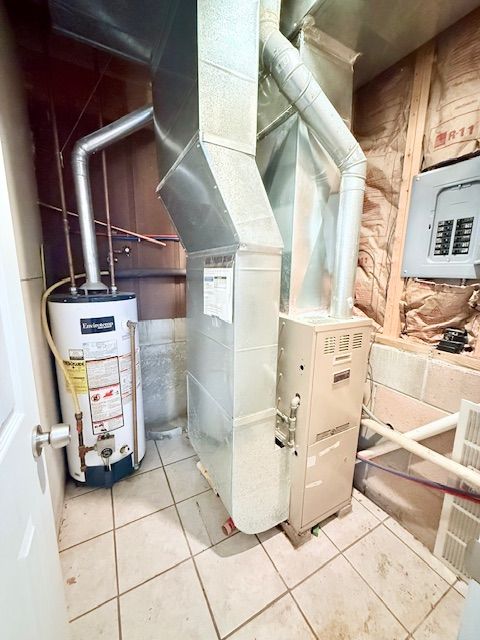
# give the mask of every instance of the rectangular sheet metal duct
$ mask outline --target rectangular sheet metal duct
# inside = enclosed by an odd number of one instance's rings
[[[275,445],[277,342],[278,306],[282,241],[255,161],[257,104],[259,7],[257,2],[201,0],[194,2],[178,2],[167,38],[153,56],[153,91],[160,177],[158,192],[169,211],[188,254],[187,274],[188,394],[189,434],[194,446],[238,528],[249,533],[265,530],[288,517],[288,475],[289,452]],[[227,288],[232,280],[231,322],[205,314],[206,277],[217,269],[224,274]]]

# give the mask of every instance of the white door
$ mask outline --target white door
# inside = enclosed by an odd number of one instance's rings
[[[32,429],[38,424],[38,410],[27,331],[7,187],[3,154],[0,140],[0,639],[5,640],[66,640],[69,636],[60,565],[44,455],[34,460],[31,442]],[[42,425],[45,430],[51,425]]]

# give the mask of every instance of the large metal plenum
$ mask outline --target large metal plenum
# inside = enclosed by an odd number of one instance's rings
[[[259,8],[257,2],[200,0],[196,2],[178,2],[168,35],[153,56],[153,86],[159,169],[161,178],[158,191],[174,222],[188,254],[187,271],[187,375],[189,434],[194,446],[237,527],[248,533],[262,531],[287,518],[289,494],[289,452],[275,446],[277,342],[281,255],[282,241],[255,161],[257,105]],[[205,270],[217,266],[233,270],[232,323],[205,313]]]
[[[262,77],[259,87],[259,97],[257,162],[284,244],[281,287],[281,312],[293,314],[315,311],[327,315],[330,308],[332,276],[334,266],[338,205],[339,172],[332,160],[277,86],[271,75]],[[352,113],[352,88],[353,66],[356,54],[320,31],[310,18],[304,24],[295,40],[301,57],[345,121],[350,124]]]

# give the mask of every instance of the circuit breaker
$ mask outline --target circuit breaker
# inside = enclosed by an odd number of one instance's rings
[[[403,277],[449,278],[476,279],[480,278],[480,155],[469,159],[435,169],[415,176],[413,181],[402,272]]]

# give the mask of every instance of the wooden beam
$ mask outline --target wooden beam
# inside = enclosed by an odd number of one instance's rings
[[[387,293],[384,326],[384,336],[399,337],[401,328],[400,315],[400,301],[402,296],[404,283],[401,272],[410,200],[411,188],[413,177],[420,172],[423,153],[423,141],[430,88],[430,84],[435,51],[433,39],[418,49],[415,61],[415,67],[407,131],[405,153],[399,197],[398,209],[395,232],[393,242],[391,268]]]

